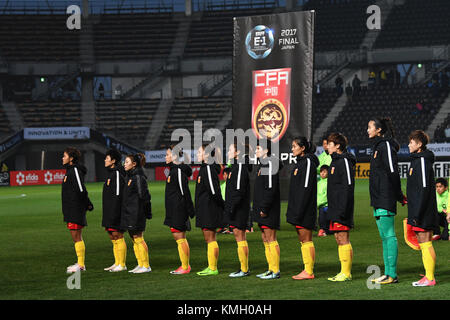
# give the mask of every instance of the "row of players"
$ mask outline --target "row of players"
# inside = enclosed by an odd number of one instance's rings
[[[273,170],[275,162],[281,168],[281,163],[271,152],[271,141],[260,140],[255,150],[258,161],[253,199],[250,199],[249,173],[252,169],[247,157],[236,144],[230,144],[227,155],[231,164],[227,166],[225,201],[222,197],[219,179],[221,165],[209,163],[205,145],[198,149],[197,158],[201,165],[196,184],[194,206],[187,182],[193,170],[181,161],[182,152],[175,152],[173,147],[167,148],[166,161],[170,169],[166,182],[165,197],[165,225],[169,226],[178,247],[181,266],[170,273],[177,275],[190,273],[191,268],[189,264],[190,248],[185,233],[191,229],[189,218],[196,217],[196,227],[201,228],[207,245],[208,267],[196,274],[203,276],[218,275],[217,263],[219,254],[219,248],[216,238],[216,229],[223,226],[224,218],[232,230],[236,240],[240,269],[228,276],[236,278],[250,275],[248,264],[248,244],[246,240],[246,228],[252,200],[253,204],[254,220],[260,228],[269,270],[256,276],[264,280],[280,278],[280,248],[275,234],[280,227],[280,191],[278,170]],[[389,118],[377,118],[369,121],[367,133],[374,143],[371,159],[370,192],[371,204],[383,245],[385,274],[373,282],[383,284],[398,283],[397,264],[398,249],[394,226],[397,203],[408,204],[408,217],[406,227],[409,233],[407,243],[416,250],[421,250],[426,275],[412,286],[434,286],[435,252],[431,241],[432,233],[438,223],[433,167],[434,154],[426,148],[429,138],[422,130],[413,131],[409,137],[411,164],[407,180],[407,198],[402,191],[397,165],[397,154],[399,147],[395,140],[392,125]],[[112,241],[115,261],[111,267],[104,269],[113,272],[126,271],[125,260],[127,247],[124,238],[125,230],[130,234],[138,266],[129,272],[136,273],[150,272],[148,249],[143,236],[147,219],[151,219],[151,198],[142,168],[146,161],[143,154],[128,154],[122,168],[120,152],[111,149],[105,156],[105,165],[109,173],[103,188],[103,224]],[[327,140],[327,150],[331,158],[328,171],[327,198],[328,204],[327,217],[330,222],[328,230],[333,233],[337,243],[341,270],[337,275],[327,279],[338,282],[351,280],[353,253],[349,235],[353,225],[354,199],[354,167],[356,160],[352,154],[347,152],[347,138],[339,133],[331,133]],[[292,152],[296,159],[296,163],[291,172],[286,221],[294,226],[300,240],[304,270],[291,278],[298,280],[314,279],[315,250],[312,235],[317,216],[317,168],[320,162],[314,154],[315,146],[303,136],[292,140]],[[94,210],[82,179],[87,170],[79,164],[80,152],[74,148],[68,148],[64,151],[63,162],[66,172],[62,186],[62,203],[64,219],[75,243],[75,250],[79,261],[66,269],[69,274],[85,269],[85,245],[82,239],[82,228],[87,225],[86,210]]]

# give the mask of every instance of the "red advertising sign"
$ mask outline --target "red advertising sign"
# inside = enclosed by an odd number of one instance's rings
[[[252,88],[252,128],[255,134],[259,138],[266,138],[275,142],[282,138],[286,131],[289,123],[290,107],[291,81],[291,68],[284,68],[282,69],[258,70],[253,71]]]
[[[18,171],[10,171],[10,186],[21,186],[40,185],[57,184],[61,184],[64,178],[66,170],[62,169],[58,170],[40,170]]]
[[[170,169],[169,167],[156,167],[155,170],[155,179],[158,181],[165,181],[169,175]],[[189,180],[195,180],[197,179],[200,168],[200,166],[191,166],[193,172]],[[219,175],[219,179],[223,181],[223,169]]]

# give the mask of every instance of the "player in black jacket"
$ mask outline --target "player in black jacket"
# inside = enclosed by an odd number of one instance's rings
[[[332,158],[329,170],[327,190],[328,204],[328,214],[330,221],[330,231],[334,232],[335,238],[338,245],[339,259],[341,263],[341,272],[335,276],[327,279],[331,281],[347,281],[352,279],[351,274],[353,251],[349,238],[349,232],[353,225],[354,201],[354,168],[356,161],[355,156],[347,152],[347,138],[343,135],[339,133],[332,133],[328,138],[328,151]]]
[[[276,279],[280,277],[280,250],[275,231],[280,229],[280,197],[279,170],[281,170],[281,163],[278,158],[272,155],[272,141],[265,139],[260,139],[256,148],[256,156],[258,160],[257,173],[254,185],[253,202],[253,209],[254,221],[257,222],[261,230],[261,235],[265,250],[265,255],[269,266],[267,271],[256,276],[262,279]]]
[[[186,236],[186,231],[190,231],[191,227],[189,218],[195,217],[195,212],[188,183],[188,179],[192,174],[192,170],[190,166],[180,162],[183,153],[181,150],[177,151],[175,146],[171,146],[166,151],[166,164],[168,164],[170,171],[166,179],[165,198],[165,203],[166,215],[164,224],[170,227],[173,236],[176,241],[181,262],[181,266],[177,269],[169,273],[178,275],[190,273],[191,269],[189,264],[190,252],[189,245]]]
[[[409,147],[411,162],[407,180],[408,218],[408,223],[416,234],[422,254],[422,258],[426,274],[421,280],[412,283],[413,286],[434,286],[436,283],[434,275],[436,255],[432,243],[432,237],[433,229],[438,225],[438,216],[435,187],[433,163],[435,158],[433,152],[429,151],[426,147],[429,141],[428,135],[421,130],[415,130],[409,136]]]
[[[397,272],[398,242],[395,232],[394,219],[397,209],[396,201],[406,204],[406,198],[403,194],[398,170],[397,153],[399,149],[399,144],[395,141],[392,123],[390,118],[374,118],[368,122],[368,126],[367,133],[373,144],[370,165],[369,189],[373,212],[382,242],[385,270],[384,275],[372,281],[376,283],[387,284],[398,283]],[[390,130],[391,139],[386,138],[385,135]]]
[[[286,216],[287,216],[287,222],[295,226],[298,237],[301,244],[301,251],[304,264],[304,270],[291,278],[296,280],[301,280],[314,279],[314,275],[313,271],[315,259],[315,248],[312,239],[312,230],[314,229],[317,216],[317,168],[319,164],[319,160],[314,154],[315,150],[315,146],[304,137],[295,137],[292,142],[292,152],[296,159],[296,164],[291,172],[288,205]]]
[[[218,275],[217,263],[219,254],[219,247],[216,238],[216,229],[222,227],[223,221],[224,200],[222,198],[219,177],[221,167],[218,163],[212,162],[215,155],[215,151],[211,150],[211,155],[205,151],[209,146],[203,145],[197,150],[197,161],[201,163],[200,170],[196,181],[195,198],[196,226],[202,229],[207,246],[208,267],[197,273],[199,276]]]
[[[86,210],[93,211],[93,206],[88,196],[88,193],[84,184],[84,177],[87,171],[85,167],[79,163],[81,156],[80,151],[72,147],[67,147],[63,154],[62,162],[66,172],[62,185],[62,209],[64,221],[67,223],[67,227],[70,231],[74,244],[77,257],[77,262],[67,268],[67,273],[72,273],[86,270],[85,263],[85,244],[82,238],[82,228],[87,226],[86,214]]]
[[[126,174],[121,162],[121,153],[115,149],[111,149],[106,152],[104,163],[107,170],[107,178],[103,186],[102,200],[103,208],[102,226],[105,228],[113,245],[113,252],[115,260],[113,265],[103,270],[107,271],[116,272],[126,270],[126,253],[127,249],[124,237],[124,230],[122,230],[120,226],[121,220],[122,200],[122,196],[125,183],[125,176]]]
[[[148,247],[143,236],[146,226],[146,219],[151,219],[151,197],[148,188],[147,180],[142,168],[146,163],[144,154],[139,153],[127,155],[124,166],[126,172],[125,183],[123,191],[121,218],[121,229],[128,231],[133,241],[133,246],[138,265],[129,272],[134,273],[143,273],[152,272],[149,263]]]
[[[250,192],[249,171],[251,170],[248,159],[244,150],[238,150],[237,144],[230,144],[228,151],[228,159],[233,162],[227,181],[226,188],[225,211],[230,227],[233,231],[238,247],[238,255],[240,263],[240,270],[229,275],[230,277],[235,278],[249,276],[250,274],[248,266],[248,244],[246,240],[246,230],[249,216],[250,206]],[[244,145],[239,148],[244,149]]]

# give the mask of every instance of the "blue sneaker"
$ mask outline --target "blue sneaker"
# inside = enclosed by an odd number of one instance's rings
[[[280,277],[280,272],[275,273],[271,271],[270,272],[270,273],[265,276],[260,277],[260,279],[266,280],[275,279],[279,279]]]
[[[240,270],[239,271],[231,273],[229,276],[229,277],[234,278],[238,278],[248,276],[250,275],[250,271],[244,272]]]

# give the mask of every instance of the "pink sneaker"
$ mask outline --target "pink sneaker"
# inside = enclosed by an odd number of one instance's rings
[[[182,274],[186,274],[190,273],[191,269],[190,265],[188,268],[189,269],[183,269],[181,265],[178,269],[171,271],[169,272],[172,274],[180,275]]]
[[[320,229],[318,233],[318,237],[323,237],[327,235],[325,231],[322,229]]]
[[[315,278],[313,274],[311,275],[304,270],[302,272],[297,275],[291,277],[295,280],[304,280],[313,279]]]
[[[434,286],[436,285],[436,281],[434,280],[428,280],[428,279],[425,275],[423,278],[416,282],[413,282],[412,285],[416,287]]]

